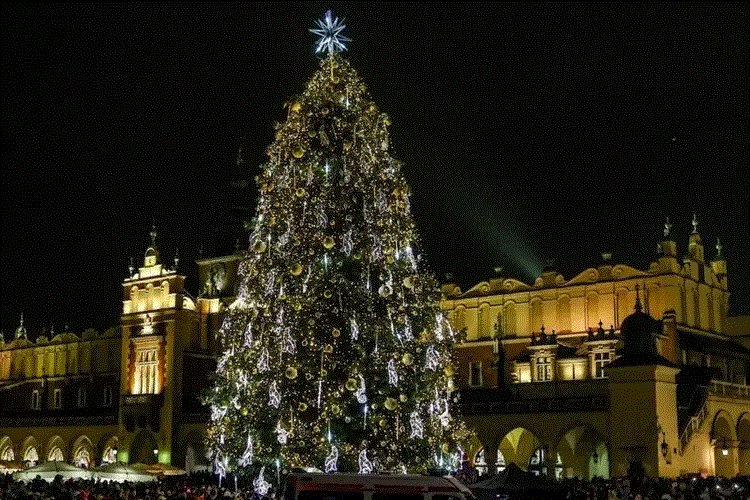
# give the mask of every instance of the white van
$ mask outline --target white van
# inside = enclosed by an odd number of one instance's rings
[[[474,500],[473,496],[469,489],[452,477],[411,475],[343,474],[301,473],[296,473],[288,475],[281,500]]]

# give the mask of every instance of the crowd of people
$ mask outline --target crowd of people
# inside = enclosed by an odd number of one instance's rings
[[[39,478],[27,483],[14,480],[11,474],[0,475],[0,500],[227,500],[231,499],[252,500],[272,500],[278,498],[274,493],[260,497],[250,485],[235,485],[232,481],[219,485],[216,477],[206,473],[196,473],[185,476],[174,476],[160,477],[158,481],[142,483],[112,482],[81,479],[62,480],[59,476],[51,483]],[[626,478],[585,480],[575,479],[566,479],[556,483],[556,490],[547,492],[530,492],[500,493],[500,499],[514,500],[547,499],[574,500],[750,500],[750,477],[746,476],[732,479],[694,476],[674,479],[660,478],[645,478],[635,481]]]

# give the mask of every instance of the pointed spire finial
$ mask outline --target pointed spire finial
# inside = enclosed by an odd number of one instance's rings
[[[155,240],[158,234],[156,230],[155,219],[155,217],[152,223],[152,229],[150,233],[151,241],[151,246],[155,248]]]
[[[699,222],[698,222],[696,213],[694,212],[692,221],[693,229],[692,233],[696,233],[698,232],[697,229]]]
[[[180,259],[179,258],[179,251],[178,247],[175,247],[174,262],[174,269],[177,270]]]
[[[23,312],[21,312],[20,317],[20,321],[19,326],[22,327],[23,327],[24,323],[24,316]]]
[[[54,324],[55,323],[51,322],[50,329],[50,338],[54,338],[55,334],[54,333]]]
[[[669,217],[666,217],[666,220],[664,226],[664,236],[665,240],[669,235],[672,227],[673,226],[670,221]]]
[[[133,276],[135,272],[135,268],[134,259],[133,257],[130,257],[130,262],[128,266],[129,276]]]
[[[723,247],[721,244],[719,237],[717,236],[716,246],[717,254],[716,256],[717,258],[722,257],[722,251]]]
[[[16,330],[16,338],[24,338],[25,340],[27,331],[24,325],[24,321],[23,312],[21,312],[19,327]]]
[[[636,296],[635,309],[636,312],[642,312],[642,307],[639,294],[639,290],[640,288],[638,284],[636,284],[635,288],[636,292]]]

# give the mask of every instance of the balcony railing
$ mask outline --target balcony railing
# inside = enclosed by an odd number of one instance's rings
[[[726,382],[722,381],[712,380],[710,384],[709,390],[711,394],[733,397],[738,398],[750,399],[750,386]]]

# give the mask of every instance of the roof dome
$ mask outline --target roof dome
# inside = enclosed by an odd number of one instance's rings
[[[635,312],[628,316],[622,321],[621,328],[621,334],[624,342],[623,351],[623,355],[632,355],[643,356],[657,353],[656,344],[656,337],[662,332],[662,322],[653,318],[649,315],[643,312],[640,301],[640,297],[637,295],[635,307]]]

